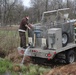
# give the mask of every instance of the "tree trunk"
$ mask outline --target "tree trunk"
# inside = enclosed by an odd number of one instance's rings
[[[45,11],[48,11],[48,0],[46,0],[46,4]]]

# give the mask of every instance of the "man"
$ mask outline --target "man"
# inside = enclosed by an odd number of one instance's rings
[[[24,17],[26,18],[23,18],[20,24],[19,31],[20,41],[20,45],[22,48],[26,48],[26,34],[25,33],[27,30],[28,28],[30,30],[31,29],[31,25],[28,23],[29,17]]]

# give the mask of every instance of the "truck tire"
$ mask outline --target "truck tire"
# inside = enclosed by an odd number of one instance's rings
[[[67,64],[69,64],[75,62],[75,51],[73,50],[69,50],[71,51],[67,51],[66,54],[66,59],[65,60]]]
[[[67,33],[65,32],[63,32],[62,35],[62,45],[64,48],[67,44],[69,40],[69,37]]]

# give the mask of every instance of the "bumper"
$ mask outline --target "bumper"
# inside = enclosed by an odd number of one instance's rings
[[[25,51],[27,50],[20,47],[18,47],[18,53],[21,55],[25,55],[33,57],[45,58],[50,59],[54,59],[52,58],[56,55],[56,51],[52,50],[44,50],[40,48],[28,48],[27,52]]]
[[[31,56],[34,57],[45,58],[49,59],[53,59],[56,54],[56,51],[52,50],[45,50],[38,48],[30,48]]]

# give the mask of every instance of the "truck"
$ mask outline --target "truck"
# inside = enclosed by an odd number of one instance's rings
[[[43,12],[42,17],[41,23],[35,24],[34,27],[33,31],[32,31],[30,36],[28,38],[28,42],[30,46],[27,51],[26,53],[26,49],[24,49],[20,47],[18,47],[18,49],[19,53],[23,55],[23,54],[27,54],[26,55],[31,57],[31,58],[34,62],[43,63],[48,62],[48,60],[51,64],[51,61],[65,63],[69,64],[75,62],[76,54],[76,29],[75,27],[76,23],[76,19],[71,19],[69,18],[70,14],[69,16],[69,10],[71,9],[67,8],[63,8],[65,9],[61,9],[49,11]]]

